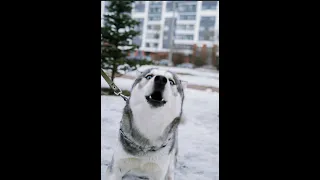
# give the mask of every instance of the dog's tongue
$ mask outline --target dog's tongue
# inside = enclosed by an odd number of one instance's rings
[[[156,91],[152,93],[151,96],[152,99],[160,101],[164,98],[162,98],[162,93],[158,91]]]

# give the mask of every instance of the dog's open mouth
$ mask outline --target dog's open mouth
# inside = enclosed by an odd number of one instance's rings
[[[146,97],[147,102],[153,106],[158,107],[163,105],[167,102],[163,99],[162,94],[162,92],[156,91],[154,91],[151,95],[147,96]]]

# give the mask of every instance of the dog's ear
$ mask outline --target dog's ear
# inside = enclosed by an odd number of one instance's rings
[[[185,88],[186,90],[188,83],[187,81],[180,80],[181,84],[184,90]]]

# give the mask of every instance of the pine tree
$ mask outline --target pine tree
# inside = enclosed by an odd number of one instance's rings
[[[123,1],[113,0],[109,2],[108,10],[109,14],[104,16],[105,27],[101,29],[102,38],[101,55],[101,68],[106,69],[111,69],[112,73],[111,79],[114,80],[115,75],[117,72],[119,65],[125,64],[129,64],[129,66],[136,66],[135,62],[131,61],[128,63],[127,57],[129,53],[133,51],[139,47],[132,43],[132,39],[136,36],[140,34],[140,32],[135,30],[135,28],[139,23],[139,22],[131,18],[132,3],[135,1]]]

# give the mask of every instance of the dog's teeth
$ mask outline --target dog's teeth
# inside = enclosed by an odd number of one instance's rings
[[[165,101],[163,98],[161,101]]]
[[[151,100],[151,95],[149,97]]]

